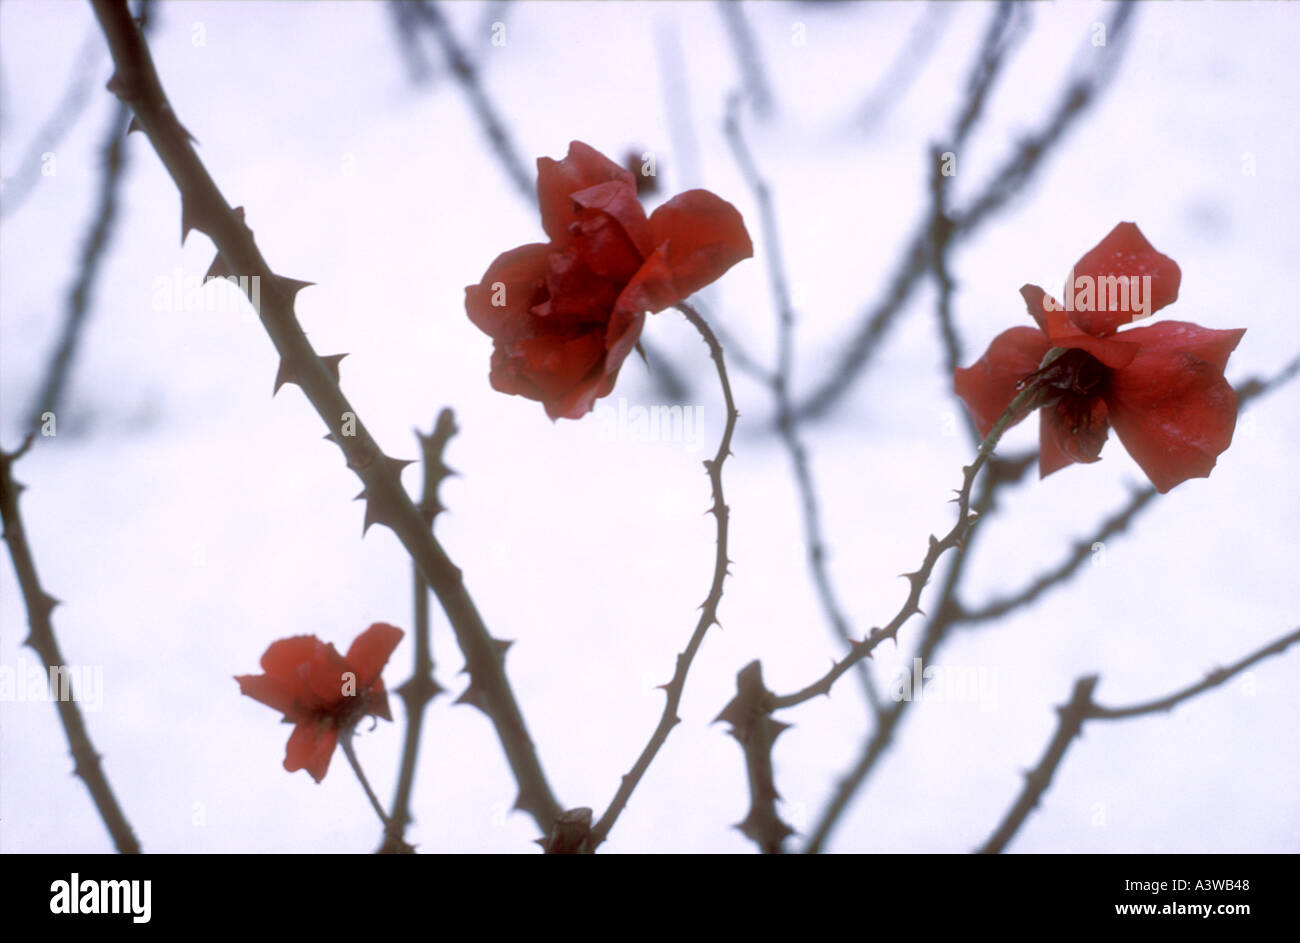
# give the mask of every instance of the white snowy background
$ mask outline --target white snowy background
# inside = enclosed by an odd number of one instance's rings
[[[370,3],[156,4],[150,46],[168,94],[225,197],[240,205],[275,270],[319,285],[299,295],[298,315],[320,353],[344,352],[342,386],[388,454],[416,458],[414,435],[450,405],[459,423],[438,531],[494,634],[516,640],[506,666],[559,801],[603,810],[658,720],[667,680],[711,579],[715,537],[701,460],[715,448],[723,408],[703,344],[674,311],[650,318],[646,335],[689,379],[702,423],[697,443],[609,440],[596,417],[551,424],[537,403],[493,392],[486,377],[491,343],[464,316],[463,291],[501,250],[543,238],[537,215],[511,186],[438,50],[426,36],[431,80],[412,84],[386,6]],[[235,686],[274,638],[312,632],[342,648],[374,620],[411,628],[410,565],[392,533],[377,527],[362,541],[358,484],[295,387],[271,399],[274,348],[231,288],[209,285],[206,310],[161,310],[157,281],[202,276],[215,250],[201,233],[181,245],[178,194],[145,137],[132,134],[118,229],[101,275],[57,436],[41,439],[17,467],[26,524],[66,658],[102,672],[102,699],[86,719],[110,780],[146,852],[373,851],[381,830],[341,754],[322,785],[280,768],[289,728]],[[830,842],[834,852],[970,851],[989,835],[1041,753],[1076,676],[1099,673],[1098,701],[1115,706],[1166,694],[1282,635],[1297,622],[1296,387],[1254,402],[1212,476],[1176,487],[1072,580],[1004,621],[956,633],[939,664],[982,672],[991,689],[918,704]],[[1248,331],[1227,369],[1230,382],[1273,374],[1296,354],[1298,10],[1267,4],[1142,4],[1116,81],[1014,203],[951,256],[967,363],[1004,327],[1025,322],[1019,285],[1058,286],[1074,260],[1125,219],[1182,267],[1181,299],[1159,316]],[[927,203],[928,145],[948,130],[991,7],[956,4],[916,78],[869,129],[854,120],[928,10],[923,5],[770,3],[746,7],[777,99],[770,120],[744,119],[749,142],[773,190],[798,319],[796,391],[811,389],[884,284]],[[771,358],[775,334],[757,208],[721,133],[726,98],[741,82],[722,17],[712,3],[536,3],[507,7],[505,46],[493,46],[484,7],[462,2],[444,8],[526,159],[562,156],[573,138],[620,158],[630,148],[656,153],[662,197],[701,184],[740,207],[758,248],[713,288],[710,310],[755,353]],[[1299,652],[1291,652],[1166,715],[1088,727],[1010,850],[1026,852],[1280,852],[1300,850]],[[797,502],[784,449],[762,428],[772,405],[763,387],[732,371],[743,416],[725,476],[735,562],[720,614],[692,670],[677,726],[603,850],[752,852],[734,824],[748,808],[742,753],[714,719],[747,661],[761,657],[768,687],[786,691],[818,677],[838,651],[807,578]],[[3,173],[8,184],[36,172],[35,190],[0,228],[0,443],[15,448],[55,337],[98,186],[101,143],[116,101],[102,89],[112,70],[88,4],[6,1],[0,8]],[[930,534],[951,526],[950,493],[972,451],[956,419],[927,283],[840,410],[805,430],[824,511],[832,572],[859,635],[895,613]],[[516,791],[487,718],[442,696],[429,709],[408,837],[424,851],[536,852],[532,820],[508,810]],[[1067,553],[1146,480],[1113,436],[1101,462],[1009,488],[969,560],[968,602],[1016,589]],[[111,851],[48,701],[0,703],[0,851]],[[959,164],[953,200],[960,206],[1048,112],[1110,6],[1039,3]],[[857,682],[846,677],[832,696],[794,709],[773,755],[784,818],[806,832],[869,730]],[[58,145],[52,177],[23,163],[86,50],[98,57],[90,104]],[[35,665],[13,569],[0,571],[0,664],[20,674]],[[395,721],[359,737],[358,753],[385,802],[396,779],[404,717],[394,698]],[[674,153],[666,86],[686,88],[698,158]],[[458,694],[462,658],[434,603],[437,679]],[[914,618],[873,664],[885,689],[909,657],[924,622]],[[634,359],[607,404],[653,405],[658,389]],[[409,635],[384,673],[391,687],[410,676]],[[1005,439],[1007,455],[1035,445],[1036,422]],[[660,51],[677,43],[681,62],[667,76]]]

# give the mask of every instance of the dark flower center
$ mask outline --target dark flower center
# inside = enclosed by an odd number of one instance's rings
[[[1101,392],[1100,388],[1106,376],[1106,367],[1086,350],[1070,349],[1049,364],[1023,378],[1020,382],[1020,389],[1036,381],[1043,394],[1038,405],[1054,405],[1065,400],[1076,400],[1076,407],[1082,408],[1090,399]]]

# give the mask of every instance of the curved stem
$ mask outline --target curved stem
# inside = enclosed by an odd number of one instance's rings
[[[678,655],[673,678],[664,686],[666,701],[659,723],[629,773],[623,776],[620,786],[609,806],[593,828],[591,834],[591,848],[595,849],[603,842],[672,729],[680,720],[677,714],[689,668],[710,626],[718,622],[717,609],[721,599],[729,560],[727,553],[729,526],[729,510],[724,500],[721,472],[724,461],[731,452],[731,444],[738,415],[724,361],[722,347],[705,320],[690,306],[684,302],[676,306],[702,336],[715,363],[726,407],[726,420],[723,434],[714,458],[703,462],[712,486],[713,504],[708,512],[715,515],[717,526],[715,565],[710,589],[701,608],[701,615],[685,649]]]
[[[911,585],[909,594],[894,618],[883,627],[873,628],[867,637],[853,645],[851,651],[818,680],[791,694],[773,697],[767,706],[771,710],[793,707],[820,695],[828,694],[834,682],[861,660],[869,656],[882,641],[896,637],[901,626],[914,614],[920,613],[919,599],[938,559],[947,550],[961,545],[978,518],[970,510],[972,485],[979,471],[989,459],[1002,435],[1012,422],[1024,412],[1032,408],[1041,391],[1038,382],[1030,382],[1015,397],[981,442],[975,460],[963,469],[964,479],[956,500],[959,510],[957,524],[941,539],[930,536],[928,549],[920,568],[913,573],[905,574]],[[1044,367],[1054,356],[1050,350],[1043,363]]]
[[[353,744],[354,727],[341,732],[339,741],[343,751],[363,788],[370,803],[384,827],[385,835],[392,835],[394,830],[393,822],[387,815],[369,783],[356,756]]]
[[[29,435],[22,447],[14,453],[0,452],[0,518],[3,522],[3,538],[7,543],[29,618],[30,632],[25,643],[35,650],[50,670],[52,688],[59,671],[60,690],[51,690],[75,762],[74,773],[85,782],[97,809],[119,852],[131,854],[140,853],[140,845],[109,784],[91,740],[66,672],[66,662],[56,640],[50,615],[57,602],[41,585],[16,501],[23,487],[12,477],[12,464],[26,452],[34,438]]]

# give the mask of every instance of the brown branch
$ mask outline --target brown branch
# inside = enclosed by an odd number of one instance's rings
[[[820,853],[851,802],[881,758],[893,743],[893,737],[913,700],[896,700],[878,716],[876,727],[865,741],[859,757],[840,780],[832,797],[818,816],[804,849],[804,853]],[[962,549],[949,568],[922,637],[912,657],[929,663],[949,635],[955,610],[953,600],[981,530],[969,533]],[[1014,459],[993,458],[972,502],[972,512],[981,520],[995,508],[996,495],[1002,487],[1019,481],[1037,457],[1031,453]]]
[[[954,5],[944,3],[923,4],[922,12],[883,77],[872,90],[866,101],[858,107],[853,123],[868,131],[875,130],[894,106],[901,101],[927,61],[934,52],[950,20]]]
[[[414,662],[412,677],[397,690],[405,705],[407,723],[397,785],[387,831],[380,849],[380,853],[405,853],[415,851],[404,839],[405,829],[411,820],[409,805],[413,786],[425,708],[444,689],[434,680],[428,599],[429,587],[418,567],[413,565],[414,619]],[[438,490],[443,480],[456,473],[444,463],[443,456],[448,442],[458,431],[452,409],[444,408],[429,436],[415,432],[421,447],[424,484],[419,509],[432,528],[436,516],[444,509]]]
[[[18,506],[18,497],[24,487],[13,479],[12,466],[30,447],[34,437],[30,436],[15,453],[0,452],[0,518],[3,522],[3,538],[7,543],[29,618],[30,632],[24,643],[35,650],[50,671],[51,696],[55,701],[74,762],[74,772],[87,786],[95,805],[119,852],[127,854],[140,853],[140,846],[109,784],[91,740],[66,671],[66,662],[54,634],[51,613],[58,601],[41,586]]]
[[[666,701],[659,723],[628,774],[624,775],[612,801],[591,831],[589,847],[593,850],[603,842],[674,726],[681,721],[677,714],[689,669],[710,627],[719,621],[717,612],[730,562],[727,554],[729,530],[729,509],[723,496],[722,467],[731,450],[731,444],[738,416],[724,360],[723,349],[707,323],[691,306],[683,302],[676,306],[701,335],[715,364],[725,403],[726,421],[715,457],[703,463],[711,483],[713,503],[709,510],[716,518],[716,550],[713,577],[696,626],[684,650],[677,657],[672,679],[662,686],[666,694]]]
[[[263,257],[241,215],[229,206],[192,148],[189,137],[169,105],[143,39],[121,0],[93,0],[94,9],[106,36],[117,69],[108,86],[135,111],[134,124],[144,131],[181,193],[183,234],[194,228],[210,236],[220,251],[213,269],[247,277],[249,286],[260,284],[261,321],[281,357],[280,381],[298,384],[321,417],[348,464],[364,484],[367,526],[378,522],[392,529],[433,589],[454,630],[472,682],[459,700],[480,708],[492,721],[520,790],[515,807],[528,812],[546,835],[560,809],[552,794],[503,668],[505,642],[492,638],[465,587],[462,574],[433,535],[427,523],[400,483],[400,469],[405,463],[385,456],[338,385],[338,354],[323,360],[310,344],[297,321],[292,302],[305,283],[275,275]]]
[[[999,440],[1013,419],[1032,408],[1040,392],[1035,381],[1028,384],[1012,401],[980,444],[976,457],[971,464],[963,468],[963,482],[954,501],[958,506],[957,521],[942,539],[930,536],[928,549],[918,570],[904,575],[909,581],[910,588],[906,599],[894,617],[884,627],[874,627],[863,640],[853,643],[850,653],[835,663],[820,679],[793,693],[772,698],[769,704],[769,710],[789,708],[821,695],[828,695],[835,681],[858,662],[870,656],[876,647],[887,639],[895,639],[902,626],[912,615],[921,613],[919,598],[938,560],[947,550],[962,546],[979,516],[971,511],[971,488],[980,470],[989,460]]]
[[[437,4],[421,1],[410,4],[413,17],[427,26],[438,42],[451,68],[453,74],[465,93],[479,123],[486,135],[493,151],[517,190],[527,199],[535,199],[534,182],[528,162],[523,159],[499,113],[487,95],[479,78],[478,69],[460,44]]]
[[[793,375],[795,315],[781,249],[780,231],[769,185],[763,177],[741,130],[739,114],[739,96],[733,94],[728,103],[724,127],[734,158],[759,207],[769,286],[777,319],[777,351],[774,371],[763,370],[762,379],[773,398],[777,416],[777,431],[790,459],[801,510],[808,569],[825,618],[836,636],[847,645],[852,645],[852,628],[842,606],[826,565],[826,544],[822,529],[821,516],[806,446],[799,434],[790,393]],[[882,706],[867,664],[862,662],[858,673],[866,700],[873,712],[879,712]]]
[[[93,289],[112,237],[116,222],[119,192],[128,160],[123,133],[130,115],[129,109],[119,101],[114,109],[102,147],[102,164],[97,206],[83,241],[75,278],[67,296],[60,333],[47,365],[41,387],[33,402],[28,424],[30,429],[40,429],[45,412],[56,412],[61,404],[90,310]],[[151,0],[144,0],[140,6],[139,22],[142,33],[148,34]]]
[[[971,625],[999,618],[1034,601],[1049,589],[1065,582],[1089,559],[1096,544],[1124,531],[1157,496],[1156,490],[1149,486],[1134,492],[1123,508],[1105,520],[1100,528],[1090,537],[1075,544],[1071,554],[1061,564],[1031,580],[1023,589],[987,603],[974,610],[967,610],[955,602],[954,623]]]
[[[1096,101],[1123,58],[1128,31],[1126,27],[1133,10],[1132,0],[1119,4],[1106,27],[1109,43],[1104,52],[1091,50],[1097,63],[1068,82],[1062,96],[1039,132],[1025,138],[966,210],[952,213],[953,241],[965,240],[1021,192],[1087,110]],[[796,413],[800,418],[816,418],[826,414],[853,386],[880,347],[880,342],[898,317],[931,265],[931,213],[926,214],[909,240],[883,297],[862,315],[860,327],[848,341],[836,344],[840,354],[822,382],[797,404]],[[979,84],[968,86],[968,96],[979,94]],[[958,115],[968,112],[970,103],[963,103]],[[976,65],[982,69],[983,52]]]
[[[764,119],[775,111],[775,98],[768,80],[754,33],[740,0],[719,0],[717,6],[723,18],[746,95],[756,115]]]
[[[774,719],[763,707],[770,694],[763,682],[760,662],[752,661],[737,674],[737,694],[714,721],[729,721],[731,735],[741,744],[745,758],[750,795],[750,808],[746,816],[736,827],[766,854],[782,854],[784,841],[794,830],[782,820],[776,810],[776,800],[780,798],[775,786],[771,753],[775,739],[790,726]]]
[[[978,535],[977,531],[969,537],[964,552],[955,559],[935,606],[935,612],[913,657],[929,664],[953,629],[964,624],[976,624],[1009,613],[1069,578],[1088,557],[1094,544],[1124,530],[1154,496],[1154,489],[1148,488],[1137,491],[1126,507],[1106,521],[1090,539],[1078,543],[1073,554],[1061,565],[1029,583],[1026,589],[973,611],[966,610],[955,598],[959,577],[971,553],[971,543]],[[804,850],[808,853],[820,852],[851,801],[893,742],[893,736],[912,701],[902,700],[896,702],[879,717],[878,725],[866,741],[859,756],[840,781],[831,799],[820,815]],[[1032,454],[1020,459],[1007,461],[992,460],[985,481],[986,489],[976,496],[973,506],[980,518],[988,515],[998,488],[1019,480],[1036,457]],[[1300,374],[1300,356],[1271,377],[1246,381],[1238,389],[1238,403],[1243,407],[1258,397],[1273,391]]]
[[[1125,707],[1111,708],[1096,704],[1091,697],[1100,678],[1094,675],[1078,679],[1069,703],[1058,709],[1058,725],[1041,759],[1034,769],[1026,774],[1024,786],[1006,815],[978,853],[993,854],[1002,852],[1013,838],[1047,789],[1074,739],[1080,736],[1085,722],[1100,720],[1122,720],[1171,710],[1178,705],[1218,686],[1260,661],[1283,652],[1290,646],[1300,641],[1300,629],[1296,629],[1228,667],[1215,669],[1203,679],[1165,697]]]

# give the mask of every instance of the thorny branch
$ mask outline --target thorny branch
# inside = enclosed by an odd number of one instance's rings
[[[29,429],[40,429],[46,412],[57,412],[63,398],[91,305],[92,292],[108,247],[116,221],[120,186],[128,160],[123,131],[131,114],[127,106],[120,102],[115,105],[102,148],[103,160],[97,206],[92,222],[84,238],[73,284],[68,294],[61,331],[45,372],[43,383],[35,398],[29,420]],[[142,33],[148,34],[151,0],[144,0],[140,6],[139,22]]]
[[[51,697],[55,701],[74,761],[74,774],[81,778],[89,790],[93,801],[119,852],[133,854],[140,852],[140,846],[109,784],[91,740],[66,671],[66,662],[54,635],[51,613],[58,601],[41,586],[18,506],[18,497],[24,487],[13,479],[12,466],[31,446],[34,437],[30,436],[15,453],[0,452],[0,516],[3,522],[3,537],[7,544],[29,617],[30,631],[25,643],[35,651],[50,670]]]
[[[738,0],[719,0],[717,6],[725,23],[747,98],[756,115],[761,118],[769,117],[775,109],[775,98],[764,67],[758,44],[742,3]]]
[[[878,718],[876,727],[864,744],[860,757],[840,781],[831,799],[818,816],[804,849],[804,853],[818,853],[824,848],[829,836],[878,761],[890,747],[910,700],[894,700]],[[969,534],[961,551],[954,559],[944,579],[937,602],[913,657],[928,663],[947,636],[953,615],[953,599],[980,531],[976,530]],[[988,516],[995,506],[996,495],[1002,487],[1019,481],[1036,460],[1036,454],[1030,454],[1010,459],[992,459],[972,503],[972,510],[980,518]]]
[[[276,275],[262,256],[242,215],[228,205],[190,144],[190,138],[169,105],[145,43],[122,0],[93,0],[94,9],[108,42],[117,69],[108,87],[133,108],[133,126],[144,131],[178,187],[182,204],[182,237],[194,228],[210,236],[220,251],[209,274],[241,274],[262,284],[260,319],[282,359],[277,383],[292,382],[300,387],[329,429],[331,438],[365,486],[366,526],[379,522],[392,529],[419,567],[446,612],[464,656],[471,681],[460,700],[480,708],[492,720],[520,790],[515,807],[528,812],[545,835],[561,809],[552,794],[503,668],[506,643],[491,637],[465,587],[461,571],[453,563],[400,483],[400,469],[407,463],[385,456],[338,385],[338,354],[322,360],[297,322],[292,302],[305,283]]]
[[[1092,694],[1100,678],[1094,675],[1077,679],[1070,702],[1058,709],[1058,726],[1037,766],[1026,774],[1024,787],[1003,819],[986,842],[978,851],[985,854],[1001,853],[1016,834],[1049,786],[1068,749],[1088,721],[1107,720],[1122,720],[1171,710],[1178,705],[1220,685],[1262,660],[1282,653],[1290,646],[1300,641],[1300,629],[1296,629],[1228,667],[1215,669],[1198,682],[1163,698],[1120,708],[1110,708],[1094,703]]]
[[[837,637],[848,645],[852,644],[852,630],[826,566],[826,545],[822,530],[820,511],[806,447],[799,433],[790,394],[793,373],[795,316],[781,250],[780,233],[770,189],[760,172],[740,127],[738,96],[732,96],[727,107],[725,131],[736,161],[759,206],[761,228],[770,289],[777,317],[777,362],[774,370],[762,370],[775,404],[778,434],[789,455],[801,507],[808,567],[825,617]],[[882,706],[865,661],[858,672],[866,699],[872,710],[878,712]]]
[[[966,211],[951,212],[954,242],[967,239],[1025,187],[1089,106],[1095,102],[1122,60],[1128,32],[1127,25],[1133,10],[1132,0],[1127,0],[1117,6],[1107,25],[1108,46],[1091,50],[1095,61],[1068,83],[1057,105],[1041,130],[1023,140]],[[931,216],[928,212],[910,239],[889,283],[885,295],[863,314],[859,328],[847,342],[837,343],[836,348],[842,351],[822,381],[795,406],[798,418],[820,418],[848,393],[880,347],[880,343],[931,266]],[[981,52],[976,66],[983,69],[985,61]],[[965,102],[958,114],[965,114],[971,106]],[[1009,46],[1003,45],[1000,53],[1005,55]]]
[[[678,655],[673,676],[663,687],[666,693],[666,702],[659,722],[650,739],[628,774],[624,775],[613,800],[591,831],[590,846],[592,851],[603,842],[674,726],[681,721],[676,713],[684,691],[687,674],[709,628],[718,622],[718,609],[730,560],[728,556],[729,512],[723,493],[722,470],[725,460],[731,453],[731,444],[738,416],[721,346],[708,324],[690,305],[683,302],[676,306],[701,335],[715,364],[725,403],[726,421],[716,455],[704,463],[712,488],[713,503],[709,510],[716,518],[716,550],[714,571],[710,589],[702,605],[699,620],[684,650]]]
[[[880,643],[887,639],[895,639],[900,628],[912,615],[921,613],[918,603],[922,589],[928,581],[939,558],[948,550],[962,546],[977,520],[977,514],[971,512],[971,488],[980,469],[988,462],[1000,438],[1014,418],[1031,408],[1040,392],[1036,382],[1030,382],[1012,401],[981,443],[975,459],[963,469],[963,481],[955,500],[958,507],[957,521],[942,539],[930,535],[928,548],[919,570],[903,575],[909,580],[910,590],[903,604],[893,618],[882,627],[874,627],[865,638],[853,644],[849,653],[837,662],[819,679],[796,692],[771,698],[768,706],[770,710],[790,708],[820,695],[827,695],[835,681],[858,662],[868,657]]]
[[[404,839],[405,829],[411,820],[409,807],[422,731],[425,708],[443,690],[434,677],[428,599],[429,587],[418,566],[413,565],[414,617],[414,663],[412,677],[397,690],[405,705],[407,724],[396,790],[390,817],[391,826],[385,833],[380,853],[403,853],[414,850]],[[421,447],[424,484],[419,510],[432,528],[435,518],[444,508],[439,495],[439,487],[444,480],[455,473],[444,463],[443,456],[448,442],[458,431],[452,409],[443,408],[429,436],[416,432]]]
[[[1123,509],[1105,520],[1092,536],[1076,544],[1075,550],[1064,563],[1031,580],[1025,589],[975,610],[968,610],[958,602],[956,594],[960,576],[978,533],[971,534],[964,549],[950,569],[921,642],[913,656],[929,664],[953,628],[975,624],[994,617],[992,610],[996,606],[999,617],[1029,602],[1068,579],[1088,557],[1093,546],[1125,530],[1158,493],[1150,486],[1136,492]],[[899,723],[913,701],[899,699],[884,713],[850,770],[840,781],[832,797],[820,814],[805,849],[810,854],[820,851],[851,801],[891,744]],[[1000,487],[1017,482],[1036,457],[1031,455],[1005,464],[1000,472],[998,460],[991,461],[984,490],[973,503],[976,513],[984,517],[992,507],[996,492]],[[1243,407],[1258,397],[1275,390],[1300,374],[1300,356],[1271,377],[1246,381],[1239,386],[1238,403]]]

